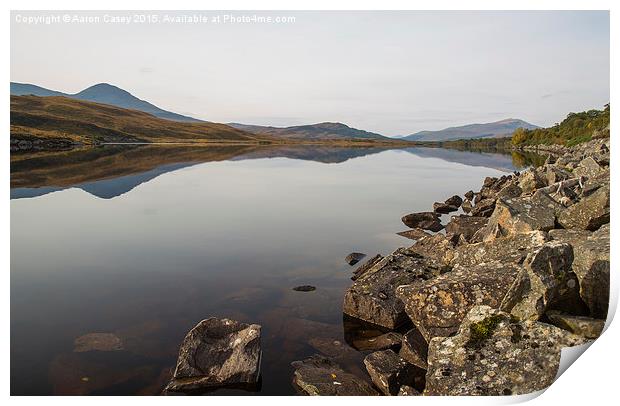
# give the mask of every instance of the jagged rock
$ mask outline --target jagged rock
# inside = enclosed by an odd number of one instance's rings
[[[583,187],[581,192],[581,196],[585,197],[589,196],[599,189],[604,186],[609,185],[610,178],[610,174],[609,169],[606,169],[598,175],[594,177],[588,179],[583,182]]]
[[[524,193],[532,193],[538,189],[547,186],[545,178],[534,169],[530,169],[522,173],[519,179],[518,185]]]
[[[498,191],[497,198],[506,198],[504,199],[515,198],[520,196],[524,193],[523,192],[522,188],[514,181],[507,183],[499,192]]]
[[[604,224],[609,223],[610,219],[610,190],[609,185],[604,185],[588,196],[584,197],[578,202],[564,210],[558,217],[558,223],[565,228],[576,228],[588,230],[595,230]]]
[[[571,173],[562,169],[555,165],[545,165],[545,174],[548,186],[574,177]]]
[[[396,349],[400,347],[403,337],[401,334],[394,332],[389,332],[378,336],[374,337],[355,340],[353,343],[353,347],[360,351],[369,351],[367,350],[376,351],[390,349]]]
[[[458,206],[448,204],[439,202],[434,202],[433,207],[434,212],[442,214],[447,214],[458,210]]]
[[[410,386],[406,385],[402,385],[399,390],[397,396],[419,396],[422,394],[419,392],[414,388]]]
[[[124,349],[122,341],[118,336],[112,333],[88,333],[90,334],[83,335],[75,339],[74,344],[74,352],[103,351],[119,351]]]
[[[307,292],[313,291],[316,290],[316,287],[309,285],[302,285],[293,288],[294,291]]]
[[[596,319],[583,316],[568,315],[557,311],[551,311],[546,314],[551,323],[574,334],[590,339],[594,339],[598,338],[604,329],[605,321],[604,319]]]
[[[471,189],[470,191],[466,192],[464,195],[467,200],[471,201],[474,197],[474,193]]]
[[[202,390],[235,385],[249,385],[256,384],[259,378],[261,353],[260,342],[260,336],[261,326],[256,324],[249,325],[228,319],[209,318],[198,323],[185,337],[181,346],[174,374],[172,379],[166,388],[169,392]]]
[[[570,244],[554,241],[550,241],[534,251],[528,254],[524,262],[522,270],[502,302],[500,309],[510,313],[519,320],[538,320],[545,312],[551,303],[563,296],[568,295],[568,291],[572,290],[576,293],[578,289],[575,275],[571,272],[571,266],[573,259],[573,250]]]
[[[591,178],[595,177],[600,174],[604,170],[591,156],[587,156],[589,157],[584,158],[573,171],[573,175],[577,177],[583,176],[587,178]]]
[[[400,248],[392,254],[384,258],[359,277],[346,292],[344,297],[343,312],[348,315],[386,328],[393,329],[408,321],[402,301],[396,296],[395,291],[398,286],[408,284],[433,277],[445,271],[445,267],[431,259],[425,258],[416,253],[404,248]]]
[[[396,291],[399,298],[404,302],[407,314],[427,341],[436,336],[446,336],[455,332],[466,314],[473,306],[482,304],[498,307],[519,275],[520,267],[515,264],[496,262],[482,263],[469,267],[456,266],[449,272],[429,280],[408,285],[399,286]]]
[[[456,195],[453,196],[445,200],[444,204],[451,206],[460,207],[463,202],[463,200],[460,196]]]
[[[572,244],[574,255],[572,269],[578,278],[581,297],[590,310],[590,315],[596,318],[606,319],[609,305],[610,279],[610,254],[609,223],[593,233],[583,230],[552,230],[549,234],[555,240],[566,242]]]
[[[398,235],[414,240],[418,240],[423,237],[430,236],[430,234],[420,229],[415,228],[413,229],[397,233]]]
[[[435,232],[440,231],[443,227],[440,222],[439,216],[433,212],[420,212],[418,213],[414,213],[403,216],[401,220],[407,226],[411,228],[417,228],[425,230],[429,230]]]
[[[364,363],[373,383],[384,395],[397,395],[402,385],[415,386],[416,377],[419,379],[425,375],[424,371],[407,362],[401,358],[392,350],[386,350],[375,352],[370,354],[364,359]]]
[[[461,205],[462,210],[466,213],[470,213],[473,207],[470,200],[465,200],[467,201],[463,202],[462,207]]]
[[[359,396],[378,395],[378,392],[367,382],[350,373],[343,371],[340,366],[328,358],[319,355],[315,355],[302,361],[295,361],[291,365],[295,368],[293,382],[296,388],[303,394],[317,396]]]
[[[357,355],[357,351],[347,345],[341,341],[332,338],[324,337],[313,337],[308,340],[308,344],[316,350],[325,355],[333,359],[344,358],[353,356]]]
[[[364,263],[362,264],[353,271],[353,275],[351,278],[352,280],[356,280],[362,275],[370,269],[377,263],[384,258],[382,255],[378,254],[377,255],[369,259]]]
[[[399,352],[399,356],[408,362],[418,367],[427,370],[428,342],[416,328],[414,328],[407,332],[403,337],[401,344],[401,348]]]
[[[355,265],[356,264],[366,256],[365,254],[357,252],[353,252],[353,253],[348,254],[345,259],[345,262],[351,266]]]
[[[436,234],[431,236],[425,237],[418,240],[409,248],[409,251],[414,252],[420,255],[434,260],[443,264],[447,264],[451,261],[454,251],[455,243],[449,238],[442,234]]]
[[[562,347],[584,344],[586,340],[554,326],[534,321],[514,322],[508,314],[487,306],[476,306],[468,313],[455,336],[446,338],[437,337],[429,343],[428,371],[426,377],[425,395],[516,395],[525,394],[544,389],[553,383],[559,366]]]
[[[463,235],[466,241],[471,241],[475,233],[480,229],[486,226],[489,219],[485,217],[478,217],[463,215],[458,216],[453,216],[450,222],[446,225],[445,229],[447,234],[459,235]]]
[[[495,199],[488,198],[481,200],[475,204],[471,211],[471,216],[482,217],[490,217],[495,209],[496,203]]]
[[[542,246],[549,238],[546,232],[540,231],[534,231],[529,233],[517,234],[507,237],[479,243],[460,246],[454,249],[450,265],[472,266],[484,262],[495,261],[508,262],[516,264],[521,264],[529,252],[538,247]],[[474,236],[473,240],[477,240],[477,236]]]

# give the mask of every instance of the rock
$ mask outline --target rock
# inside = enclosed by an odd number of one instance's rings
[[[583,230],[552,230],[549,234],[555,240],[571,243],[573,248],[574,256],[572,268],[579,282],[580,295],[589,309],[591,317],[606,319],[609,305],[610,279],[610,254],[609,223],[593,233]]]
[[[524,193],[532,193],[538,189],[547,186],[546,179],[541,176],[535,169],[531,169],[522,173],[519,179],[518,185]]]
[[[591,156],[587,156],[589,157],[584,158],[573,171],[573,176],[578,177],[583,176],[587,178],[591,178],[595,177],[601,173],[603,169]]]
[[[399,352],[399,356],[408,362],[422,369],[427,369],[428,342],[416,328],[415,328],[408,331],[403,337],[401,344],[401,348]]]
[[[124,349],[122,341],[117,335],[110,333],[88,333],[90,334],[83,335],[75,339],[74,344],[74,352],[103,351],[119,351]]]
[[[407,226],[411,228],[419,228],[425,230],[429,230],[435,232],[440,231],[443,227],[440,222],[439,217],[436,213],[432,212],[420,212],[406,215],[402,218],[402,222]]]
[[[449,238],[445,235],[437,233],[431,236],[425,237],[418,240],[409,248],[409,251],[419,254],[421,256],[432,259],[443,264],[448,264],[453,256],[455,245],[451,238]]]
[[[455,195],[451,197],[447,199],[446,199],[444,203],[447,205],[452,206],[460,207],[463,202],[463,200],[460,196],[456,195]]]
[[[307,292],[316,290],[316,287],[309,285],[303,285],[292,288],[294,291]]]
[[[397,395],[402,385],[415,386],[416,379],[424,376],[425,372],[402,359],[393,350],[386,350],[375,352],[370,354],[364,359],[364,363],[373,383],[384,395]]]
[[[355,280],[357,279],[367,271],[370,269],[377,263],[384,258],[382,255],[378,254],[377,255],[369,259],[353,271],[353,275],[350,279]]]
[[[522,189],[516,182],[512,181],[504,186],[498,193],[496,198],[502,198],[506,199],[515,198],[520,196],[524,193]]]
[[[416,228],[413,229],[397,233],[398,235],[414,240],[418,240],[423,237],[430,236],[430,234],[420,229]]]
[[[427,279],[440,274],[446,268],[430,259],[426,259],[414,252],[404,248],[400,248],[380,261],[358,278],[346,292],[344,297],[343,312],[348,315],[390,329],[394,329],[408,321],[402,301],[396,296],[395,291],[398,286],[412,283],[419,280]]]
[[[362,259],[367,256],[365,254],[356,252],[355,252],[348,254],[345,259],[345,262],[351,266],[355,265],[356,264]]]
[[[594,177],[588,179],[582,182],[583,184],[581,195],[583,197],[589,196],[602,187],[607,185],[608,187],[610,180],[610,173],[608,168],[598,175]],[[580,178],[582,180],[584,179]]]
[[[547,316],[551,322],[551,323],[560,328],[567,330],[574,334],[590,339],[595,339],[599,337],[604,328],[605,320],[601,319],[595,319],[583,316],[577,316],[565,314],[557,311],[552,311],[547,313]]]
[[[467,200],[464,202],[463,203],[461,207],[462,209],[465,213],[470,213],[473,207],[471,203],[471,201]]]
[[[397,349],[401,346],[401,342],[403,338],[401,334],[394,332],[389,332],[379,336],[368,338],[355,340],[353,343],[353,347],[360,351],[377,351],[389,349]]]
[[[419,392],[414,388],[410,386],[406,385],[402,385],[399,390],[397,396],[419,396],[422,394]]]
[[[329,357],[333,359],[340,358],[345,358],[354,354],[357,354],[357,351],[356,351],[341,341],[332,338],[322,337],[313,337],[308,340],[308,344],[316,350]]]
[[[466,267],[456,266],[449,272],[431,279],[413,284],[398,286],[397,295],[405,304],[406,313],[422,335],[428,341],[435,336],[447,336],[455,332],[468,311],[474,306],[483,304],[498,308],[521,271],[518,265],[496,261]]]
[[[609,185],[604,185],[588,196],[584,197],[578,202],[564,210],[558,217],[558,223],[563,227],[569,229],[575,228],[594,231],[604,224],[609,223],[610,219],[610,190]]]
[[[554,382],[559,366],[562,347],[584,344],[586,340],[549,324],[531,321],[517,322],[511,320],[510,315],[487,306],[476,306],[468,313],[455,336],[446,338],[439,337],[432,340],[429,345],[428,369],[424,395],[518,395],[531,393],[546,388]]]
[[[170,392],[212,389],[220,387],[257,384],[259,378],[261,353],[260,340],[261,325],[253,324],[249,325],[228,319],[209,318],[198,323],[185,337],[181,346],[174,374],[172,379],[165,390]]]
[[[549,240],[547,233],[542,231],[533,231],[533,232],[522,234],[517,234],[507,237],[484,242],[460,246],[454,249],[450,265],[473,266],[480,263],[494,261],[509,262],[515,264],[521,264],[529,252],[536,248],[541,246]],[[476,235],[472,240],[477,240]]]
[[[573,261],[573,251],[571,245],[556,241],[551,241],[546,243],[541,247],[527,255],[522,271],[502,302],[500,308],[520,320],[538,320],[553,302],[562,296],[567,295],[566,291],[572,290],[576,292],[578,289],[575,275],[571,272],[571,265]]]
[[[490,217],[494,211],[496,203],[495,199],[488,198],[481,200],[475,204],[471,211],[471,216],[482,217]]]
[[[474,197],[474,193],[471,189],[470,191],[466,192],[464,195],[467,200],[471,201]]]
[[[446,225],[445,229],[447,234],[459,235],[463,235],[466,241],[470,242],[477,231],[487,225],[489,219],[485,217],[478,217],[463,215],[458,216],[453,216],[450,222]]]
[[[451,205],[444,203],[438,202],[433,203],[433,208],[434,212],[443,214],[447,214],[458,210],[458,206]]]
[[[367,382],[350,373],[343,371],[340,366],[328,358],[319,355],[315,355],[302,361],[296,361],[291,364],[295,369],[294,373],[293,382],[296,388],[303,394],[315,396],[359,396],[378,395],[378,392]]]
[[[546,165],[545,170],[545,174],[548,185],[552,185],[557,183],[574,177],[570,172],[566,171],[555,165]]]

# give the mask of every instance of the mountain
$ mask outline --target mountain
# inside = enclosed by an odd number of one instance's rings
[[[30,84],[11,82],[10,87],[11,95],[31,95],[44,97],[51,96],[62,96],[70,98],[112,105],[118,107],[142,111],[164,119],[185,122],[200,122],[200,120],[164,110],[146,101],[140,99],[134,96],[130,93],[118,87],[105,83],[96,84],[75,94],[68,94],[48,89],[38,86]]]
[[[366,139],[367,140],[390,140],[390,138],[383,136],[379,134],[353,128],[341,123],[328,122],[314,124],[288,127],[278,127],[250,125],[235,123],[227,123],[232,127],[255,134],[266,135],[287,139],[322,140]]]
[[[77,144],[166,142],[203,143],[258,143],[275,141],[271,137],[252,134],[221,124],[206,122],[182,122],[166,120],[141,111],[121,108],[106,104],[101,104],[58,96],[45,97],[31,96],[11,96],[10,119],[10,130],[11,146],[20,149],[20,143],[27,149],[28,145],[64,145],[68,147]]]
[[[500,137],[510,137],[516,128],[534,129],[539,127],[519,119],[506,119],[495,122],[478,124],[472,124],[455,127],[450,127],[442,130],[432,131],[422,131],[400,138],[412,141],[442,141],[462,139]]]

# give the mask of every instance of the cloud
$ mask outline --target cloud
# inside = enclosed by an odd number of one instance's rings
[[[150,67],[141,67],[139,70],[140,73],[143,74],[149,74],[154,72],[154,69]]]

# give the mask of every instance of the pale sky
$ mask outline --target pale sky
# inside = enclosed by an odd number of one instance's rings
[[[107,23],[104,16],[134,16],[132,12],[92,12],[79,15],[99,16],[100,23],[70,23],[56,22],[35,24],[23,22],[26,17],[77,15],[63,12],[13,12],[11,27],[11,81],[37,84],[50,89],[73,93],[100,82],[112,83],[164,109],[210,121],[285,126],[334,121],[390,136],[508,118],[519,118],[544,127],[562,120],[568,112],[602,107],[610,99],[609,13],[592,11],[464,12],[233,12],[233,16],[294,16],[294,23],[230,23],[223,20],[227,12],[205,12],[155,12],[160,23]],[[161,22],[165,16],[199,15],[211,18],[220,14],[220,23]]]

